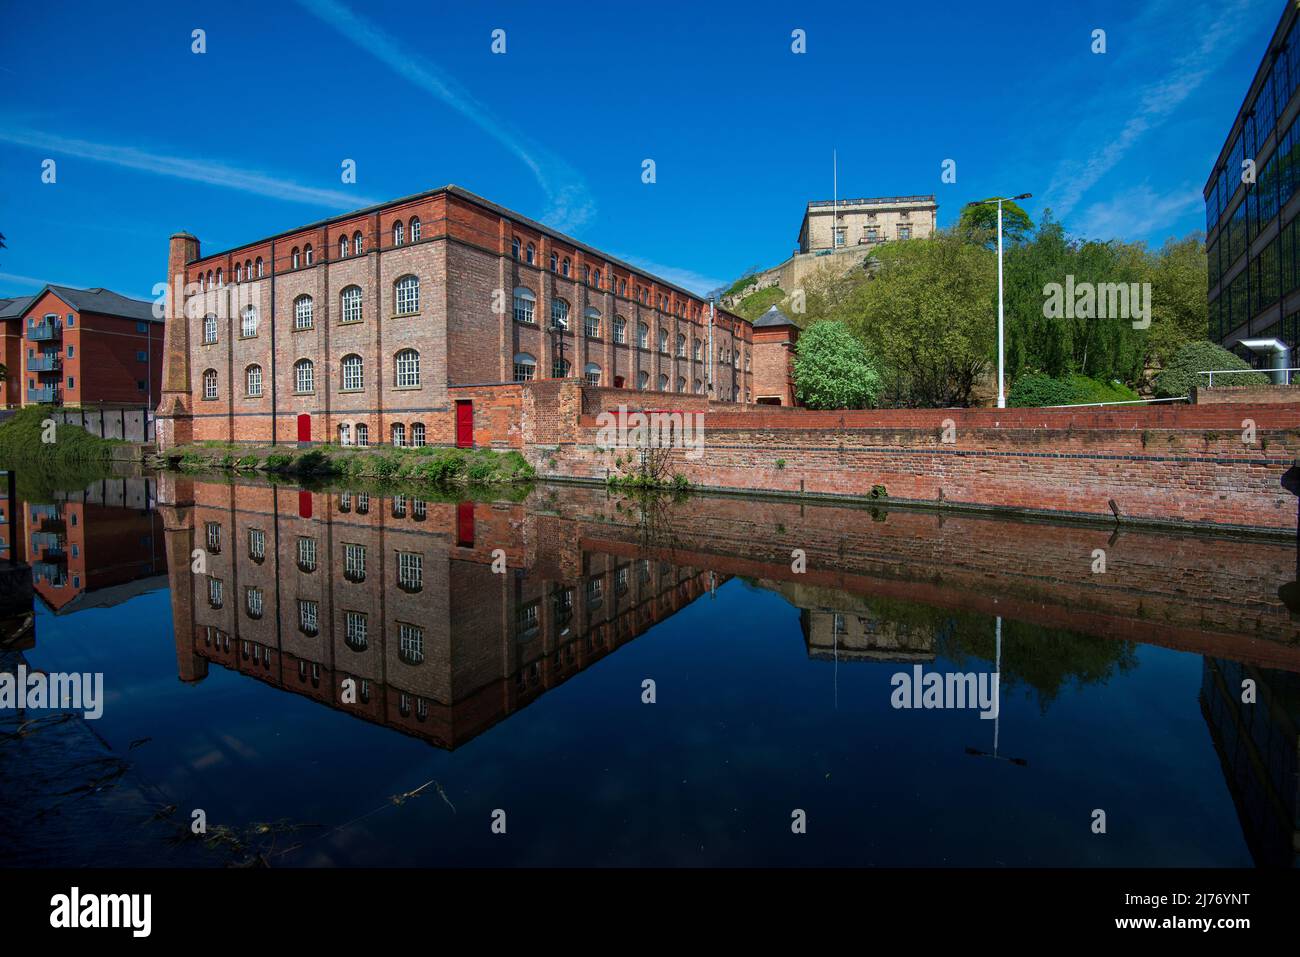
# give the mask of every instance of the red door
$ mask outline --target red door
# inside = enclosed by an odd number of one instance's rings
[[[474,543],[475,520],[474,515],[474,503],[470,501],[464,501],[457,504],[457,544],[461,547],[473,547]]]
[[[311,418],[310,414],[300,414],[297,418],[297,438],[300,443],[307,443],[311,441]]]
[[[473,406],[471,400],[456,400],[456,447],[461,448],[474,448],[473,427]]]
[[[299,493],[298,509],[300,518],[309,519],[312,517],[313,507],[312,493],[302,489]]]

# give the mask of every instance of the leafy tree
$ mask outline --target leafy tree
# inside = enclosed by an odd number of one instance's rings
[[[1152,324],[1147,341],[1147,364],[1167,364],[1181,346],[1189,342],[1208,340],[1207,264],[1203,233],[1194,233],[1181,240],[1169,239],[1160,252],[1151,271],[1152,295]]]
[[[1250,365],[1236,355],[1209,341],[1188,342],[1179,348],[1170,361],[1156,378],[1155,387],[1157,396],[1170,398],[1188,395],[1192,386],[1208,384],[1208,377],[1199,375],[1202,371],[1236,369],[1251,369]],[[1233,385],[1261,385],[1270,383],[1270,377],[1262,372],[1225,375],[1221,381]]]
[[[955,233],[943,232],[924,240],[895,243],[877,250],[879,269],[873,278],[859,284],[845,304],[851,329],[861,336],[872,356],[881,362],[886,374],[885,391],[894,404],[921,407],[943,407],[969,404],[974,385],[987,370],[995,347],[995,257],[981,246],[971,244]]]
[[[817,322],[802,332],[796,343],[794,374],[796,394],[800,402],[812,409],[856,409],[874,406],[880,386],[880,378],[863,344],[841,323],[829,321]]]
[[[962,209],[957,227],[958,233],[995,250],[997,241],[997,204],[982,204],[973,206],[967,206]],[[1008,244],[1020,244],[1033,234],[1034,225],[1032,220],[1022,207],[1013,201],[1007,201],[1002,204],[1002,225],[1004,248]]]

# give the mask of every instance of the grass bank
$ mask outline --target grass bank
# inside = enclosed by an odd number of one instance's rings
[[[20,495],[35,500],[43,500],[51,489],[67,491],[81,489],[111,474],[111,458],[114,447],[123,443],[98,438],[78,426],[63,424],[46,425],[50,410],[40,406],[31,406],[17,411],[0,426],[0,468],[16,471]]]
[[[258,472],[302,478],[341,478],[408,481],[415,483],[488,486],[529,482],[536,476],[534,470],[518,451],[501,452],[489,449],[464,449],[436,446],[413,448],[376,447],[363,449],[327,444],[304,450],[294,448],[233,446],[222,443],[200,443],[171,451],[158,457],[157,465],[189,471],[216,470]]]

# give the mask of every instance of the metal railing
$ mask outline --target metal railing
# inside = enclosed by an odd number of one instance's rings
[[[61,356],[56,354],[37,357],[27,358],[27,371],[32,372],[39,372],[58,371],[61,367]]]
[[[40,322],[28,327],[26,331],[26,338],[30,341],[45,341],[60,337],[62,326],[61,322],[54,322]]]
[[[34,402],[55,402],[59,395],[59,390],[53,386],[44,386],[42,387],[29,387],[28,392],[28,400]]]
[[[1300,371],[1300,367],[1288,367],[1290,368],[1236,369],[1206,370],[1196,373],[1200,376],[1208,376],[1207,388],[1214,388],[1214,375],[1250,374],[1263,374],[1267,375],[1282,374],[1283,381],[1279,383],[1275,380],[1273,384],[1281,384],[1287,385],[1291,384],[1291,373]]]
[[[878,205],[904,203],[935,203],[935,196],[932,194],[922,195],[896,196],[884,197],[850,198],[826,201],[812,201],[808,202],[808,208],[820,208],[836,206],[849,206]]]

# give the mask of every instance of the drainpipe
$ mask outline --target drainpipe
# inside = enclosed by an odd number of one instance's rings
[[[276,243],[272,239],[270,253],[270,298],[271,302],[270,315],[270,333],[271,355],[270,368],[272,408],[272,429],[271,446],[277,445],[278,433],[277,386],[278,379],[276,361]]]
[[[706,365],[706,398],[713,389],[714,349],[714,338],[713,334],[715,315],[715,298],[711,296],[709,302],[708,355]]]

